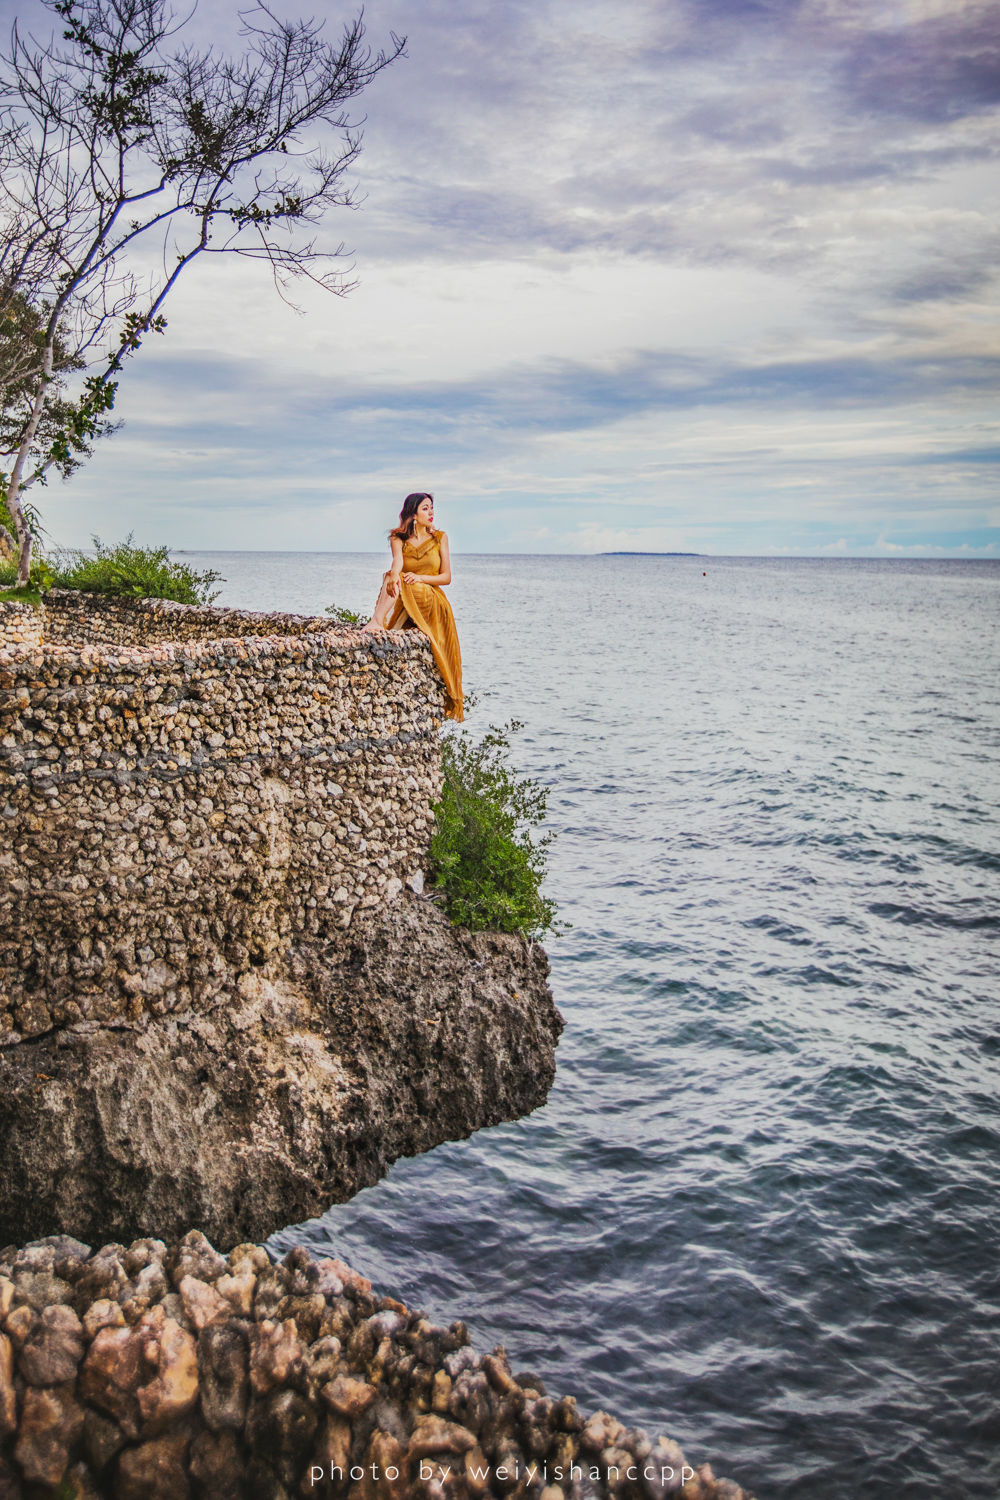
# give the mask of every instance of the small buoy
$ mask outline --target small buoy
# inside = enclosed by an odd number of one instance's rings
[[[703,577],[707,577],[707,573],[703,571]]]

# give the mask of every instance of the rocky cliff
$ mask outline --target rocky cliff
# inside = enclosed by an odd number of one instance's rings
[[[0,1217],[0,1241],[63,1232],[93,1240],[140,1235],[175,1236],[196,1225],[225,1247],[315,1214],[377,1180],[393,1160],[531,1110],[545,1099],[560,1022],[545,981],[546,959],[516,938],[456,932],[422,888],[440,773],[441,684],[426,640],[416,631],[375,637],[313,618],[52,593],[40,615],[0,604]]]
[[[466,933],[452,928],[432,901],[406,891],[393,905],[357,915],[348,933],[331,942],[292,944],[280,980],[248,972],[209,1009],[71,1026],[0,1050],[0,1243],[62,1232],[91,1241],[149,1235],[175,1237],[194,1225],[224,1248],[311,1216],[378,1180],[392,1161],[530,1111],[544,1101],[554,1073],[554,1050],[561,1024],[546,983],[545,954],[514,937]]]

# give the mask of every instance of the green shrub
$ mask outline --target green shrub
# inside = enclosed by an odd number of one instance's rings
[[[367,623],[367,616],[362,615],[346,607],[331,604],[326,607],[324,612],[332,617],[333,623],[354,626],[362,626]]]
[[[440,800],[434,807],[436,821],[430,849],[435,889],[441,894],[450,919],[457,925],[519,933],[530,940],[539,937],[556,924],[556,905],[541,894],[550,835],[532,837],[531,829],[544,822],[548,790],[535,780],[518,775],[509,764],[509,735],[523,726],[513,721],[502,728],[493,725],[478,744],[459,732],[444,735],[442,745],[444,781]]]
[[[84,592],[125,597],[166,599],[185,604],[210,604],[219,594],[211,586],[221,580],[221,575],[213,570],[198,572],[184,564],[171,560],[168,547],[146,548],[135,545],[131,533],[125,541],[114,546],[108,546],[93,537],[94,556],[80,552],[61,554],[52,576],[50,587],[76,589]]]

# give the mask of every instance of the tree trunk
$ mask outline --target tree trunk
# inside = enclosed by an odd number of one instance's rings
[[[7,505],[16,530],[19,556],[17,587],[27,587],[30,581],[30,570],[33,538],[21,502],[22,476],[43,410],[47,387],[52,375],[54,352],[51,338],[44,349],[43,365],[32,406],[31,415],[18,450],[7,492]]]

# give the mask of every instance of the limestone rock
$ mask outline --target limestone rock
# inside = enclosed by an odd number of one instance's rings
[[[118,1462],[118,1470],[113,1500],[189,1500],[191,1491],[186,1463],[188,1444],[184,1434],[170,1434],[148,1441],[134,1448],[124,1449]]]
[[[14,1379],[14,1365],[13,1348],[9,1339],[5,1334],[0,1333],[0,1439],[17,1428],[17,1397]]]
[[[25,1392],[14,1457],[26,1479],[32,1482],[54,1486],[60,1483],[67,1467],[70,1451],[83,1429],[84,1411],[74,1398],[72,1383],[61,1386],[41,1389],[28,1386]]]
[[[379,1297],[342,1262],[316,1262],[299,1246],[274,1265],[262,1248],[241,1244],[224,1259],[200,1232],[191,1232],[173,1250],[153,1239],[105,1246],[94,1255],[66,1259],[54,1239],[0,1252],[0,1276],[8,1282],[6,1326],[18,1331],[18,1350],[8,1334],[0,1335],[0,1500],[72,1495],[79,1500],[239,1500],[250,1494],[277,1500],[403,1500],[418,1494],[429,1500],[483,1500],[492,1493],[530,1500],[550,1476],[579,1464],[584,1477],[568,1486],[550,1485],[542,1500],[668,1500],[752,1500],[733,1481],[716,1479],[710,1466],[692,1467],[674,1441],[650,1438],[601,1411],[583,1423],[571,1398],[550,1399],[537,1375],[513,1374],[503,1348],[483,1358],[471,1346],[463,1323],[437,1327],[391,1297]],[[128,1275],[120,1293],[131,1308],[141,1285],[153,1299],[140,1317],[126,1323],[122,1307],[107,1297],[36,1307],[17,1298],[37,1295],[38,1278],[61,1270],[80,1287],[101,1295]],[[231,1306],[218,1287],[251,1274],[258,1291],[248,1312],[214,1316]],[[73,1379],[33,1385],[15,1368],[20,1358],[29,1377],[73,1371]],[[207,1307],[213,1315],[194,1339],[198,1313]],[[625,1478],[632,1465],[644,1467],[641,1483]]]
[[[136,1336],[141,1342],[143,1360],[153,1377],[138,1390],[138,1404],[143,1423],[143,1435],[157,1434],[194,1406],[198,1395],[198,1367],[195,1342],[191,1335],[157,1305],[144,1316],[136,1330]]]
[[[248,1397],[248,1337],[246,1327],[234,1319],[229,1325],[205,1328],[198,1341],[199,1366],[201,1373],[201,1408],[204,1419],[209,1428],[216,1432],[241,1430],[246,1416]]]
[[[275,1004],[273,989],[229,996],[212,1014],[145,1021],[130,1032],[97,1026],[0,1050],[0,1242],[19,1242],[60,1225],[91,1241],[183,1233],[193,1218],[223,1249],[308,1218],[380,1179],[392,1161],[522,1114],[543,1102],[554,1073],[554,1047],[561,1023],[547,988],[545,955],[514,937],[456,931],[434,905],[404,893],[393,908],[358,914],[342,939],[321,946],[299,944],[288,957],[296,994],[310,995],[308,1019],[290,1020]],[[159,1285],[160,1269],[129,1269],[111,1245],[88,1263],[75,1287],[42,1266],[32,1271],[38,1304],[72,1298],[117,1302],[134,1321]],[[186,1241],[169,1273],[177,1287],[185,1275],[214,1284],[219,1263]],[[216,1289],[236,1312],[245,1309],[256,1292],[253,1267]],[[325,1273],[347,1286],[365,1282],[356,1273],[331,1261]]]
[[[72,1308],[60,1303],[43,1309],[37,1322],[22,1348],[18,1360],[18,1367],[27,1382],[35,1386],[46,1386],[59,1384],[74,1380],[84,1351],[83,1326]]]
[[[232,1306],[213,1286],[192,1276],[184,1276],[180,1283],[179,1290],[187,1321],[195,1330],[200,1331],[214,1323],[222,1321],[232,1313]]]
[[[324,1401],[335,1412],[352,1419],[356,1417],[368,1407],[376,1397],[376,1390],[366,1382],[345,1376],[337,1376],[334,1380],[323,1386],[321,1392]]]

